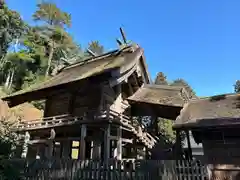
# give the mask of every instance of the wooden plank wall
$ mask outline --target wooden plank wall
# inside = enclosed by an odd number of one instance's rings
[[[96,87],[90,87],[90,86],[87,88],[82,87],[80,90],[73,92],[64,92],[54,95],[46,100],[46,107],[44,115],[45,117],[61,115],[67,114],[71,114],[74,116],[80,116],[84,115],[85,112],[90,111],[93,109],[95,110],[99,107],[101,94],[100,88]]]
[[[71,95],[71,94],[66,92],[64,93],[60,93],[56,95],[54,95],[50,98],[46,100],[46,104],[45,117],[55,116],[59,115],[68,114],[68,108],[70,103]]]
[[[88,87],[88,89],[87,90],[83,92],[79,92],[75,94],[74,98],[73,107],[73,115],[76,116],[81,116],[87,113],[91,114],[91,112],[95,112],[99,109],[101,96],[101,91],[99,87]]]

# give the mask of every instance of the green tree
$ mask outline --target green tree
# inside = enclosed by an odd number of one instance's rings
[[[15,39],[19,38],[24,32],[25,30],[25,24],[18,13],[16,11],[10,10],[6,4],[6,3],[2,0],[0,2],[0,60],[2,60],[5,55],[6,54],[11,42]]]
[[[14,150],[16,150],[16,148],[18,145],[20,138],[17,134],[12,131],[12,129],[14,126],[16,122],[16,120],[6,118],[1,118],[0,121],[0,147],[1,145],[0,152],[0,179],[7,179],[11,180],[18,179],[20,178],[20,174],[18,170],[19,169],[16,169],[10,161],[8,161],[13,155]]]
[[[183,79],[176,79],[178,80],[174,80],[172,84],[171,82],[171,86],[183,86],[186,90],[188,93],[190,98],[196,98],[197,97],[196,94],[189,84]]]
[[[168,84],[167,79],[163,72],[159,72],[157,75],[156,79],[155,80],[155,84],[160,85],[167,85]]]
[[[41,21],[46,23],[51,26],[55,26],[62,27],[66,26],[70,27],[71,25],[71,15],[67,13],[62,11],[58,8],[56,4],[44,1],[38,4],[37,5],[37,10],[33,15],[33,19],[36,21]]]
[[[0,68],[1,68],[1,73],[0,73],[2,81],[3,83],[4,81],[4,86],[6,90],[11,90],[13,83],[15,88],[20,89],[22,84],[22,77],[25,76],[28,71],[27,69],[28,65],[28,63],[32,63],[33,59],[29,55],[24,52],[19,51],[19,52],[8,53],[4,58]]]
[[[40,27],[35,27],[35,29],[38,34],[41,38],[44,44],[43,44],[45,48],[45,56],[50,57],[51,57],[51,61],[50,62],[48,57],[48,61],[47,68],[45,75],[46,73],[46,76],[50,74],[50,70],[51,71],[57,67],[60,66],[65,63],[66,60],[69,60],[69,57],[73,56],[73,53],[80,53],[80,47],[75,43],[73,39],[64,29],[57,27],[51,28],[44,26]],[[52,45],[51,47],[52,42],[54,42],[54,49],[52,49]],[[51,62],[50,64],[48,63]]]
[[[98,42],[100,41],[91,41],[88,46],[89,51],[90,50],[97,55],[100,55],[104,53],[104,47]]]
[[[71,23],[71,18],[70,14],[67,13],[62,11],[58,8],[56,4],[47,2],[43,2],[37,5],[37,11],[33,14],[33,18],[35,21],[39,21],[44,22],[50,27],[44,29],[47,29],[49,34],[48,35],[49,38],[47,48],[48,46],[48,59],[47,68],[44,76],[48,76],[50,71],[51,66],[53,57],[59,41],[62,41],[64,31],[63,28],[67,26],[68,27],[70,27]]]
[[[239,93],[240,91],[240,80],[237,80],[235,84],[234,85],[234,91],[235,93]]]

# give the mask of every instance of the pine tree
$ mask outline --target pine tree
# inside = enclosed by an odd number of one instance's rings
[[[234,89],[235,93],[240,93],[240,80],[237,80],[234,86]]]
[[[167,85],[168,84],[167,79],[163,72],[159,72],[157,75],[156,79],[155,80],[155,84],[160,85]]]

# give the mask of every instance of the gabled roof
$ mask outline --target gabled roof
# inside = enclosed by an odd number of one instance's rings
[[[174,120],[176,119],[185,103],[189,101],[189,96],[187,92],[185,91],[184,87],[176,86],[162,85],[148,84],[144,84],[141,88],[130,97],[129,96],[128,100],[131,105],[132,111],[131,111],[133,115],[140,116],[144,116],[151,115],[155,114],[156,116],[170,119]]]
[[[182,129],[187,128],[201,128],[221,126],[226,126],[236,124],[240,124],[240,94],[223,94],[225,95],[221,95],[204,98],[189,101],[189,103],[185,105],[177,119],[174,125],[174,129],[178,128]]]
[[[56,87],[78,81],[106,72],[111,71],[109,70],[119,69],[119,74],[124,73],[137,63],[143,54],[143,49],[136,45],[136,46],[131,45],[119,50],[115,50],[105,54],[96,57],[90,58],[84,61],[77,63],[71,65],[64,68],[56,75],[50,79],[42,83],[33,85],[26,89],[17,92],[1,99],[8,101],[14,101],[14,99],[22,99],[17,102],[9,104],[13,106],[22,103],[31,96],[32,101],[34,97],[33,93],[40,91],[44,91]],[[150,77],[147,73],[147,78],[150,83]]]
[[[153,104],[162,105],[175,106],[179,107],[183,107],[184,103],[188,101],[189,99],[188,95],[184,88],[185,87],[176,86],[162,85],[148,84],[144,84],[139,90],[130,97],[127,99],[131,102],[141,102]]]

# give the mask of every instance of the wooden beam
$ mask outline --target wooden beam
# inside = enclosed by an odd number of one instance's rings
[[[116,77],[109,79],[109,83],[111,87],[113,87],[117,85],[118,84],[119,84],[132,75],[132,74],[136,69],[137,68],[136,64],[135,64],[130,71],[126,72],[125,74],[121,76],[116,78]]]
[[[130,139],[122,138],[122,142],[131,143],[133,143],[133,139]],[[110,140],[118,140],[118,136],[110,136]]]
[[[139,88],[140,86],[140,85],[138,81],[138,79],[135,73],[136,71],[132,74],[134,81]]]
[[[117,42],[119,46],[123,45],[123,44],[120,39],[116,39]]]
[[[127,44],[127,41],[126,36],[122,28],[120,26],[120,32],[122,37],[125,44]]]
[[[62,138],[55,138],[54,140],[55,142],[66,141],[75,141],[73,140],[78,141],[79,141],[79,137],[66,137]],[[46,139],[33,139],[35,140],[31,140],[27,143],[30,144],[36,144],[47,143],[52,140]]]
[[[122,129],[120,125],[117,129],[117,160],[121,160],[122,158]]]
[[[110,134],[110,129],[111,131],[110,126],[110,124],[108,124],[104,132],[104,160],[107,161],[110,157],[110,138],[109,140]]]
[[[94,57],[98,56],[98,55],[89,49],[87,49],[87,51],[90,55]]]
[[[192,159],[192,151],[190,139],[189,131],[185,131],[187,137],[188,151],[190,158],[191,161]]]
[[[128,84],[130,95],[133,95],[134,93],[133,88],[131,84],[131,81],[128,81]]]
[[[83,124],[81,126],[81,131],[80,146],[80,159],[83,160],[85,159],[86,145],[85,141],[86,133],[86,126],[87,125]]]

